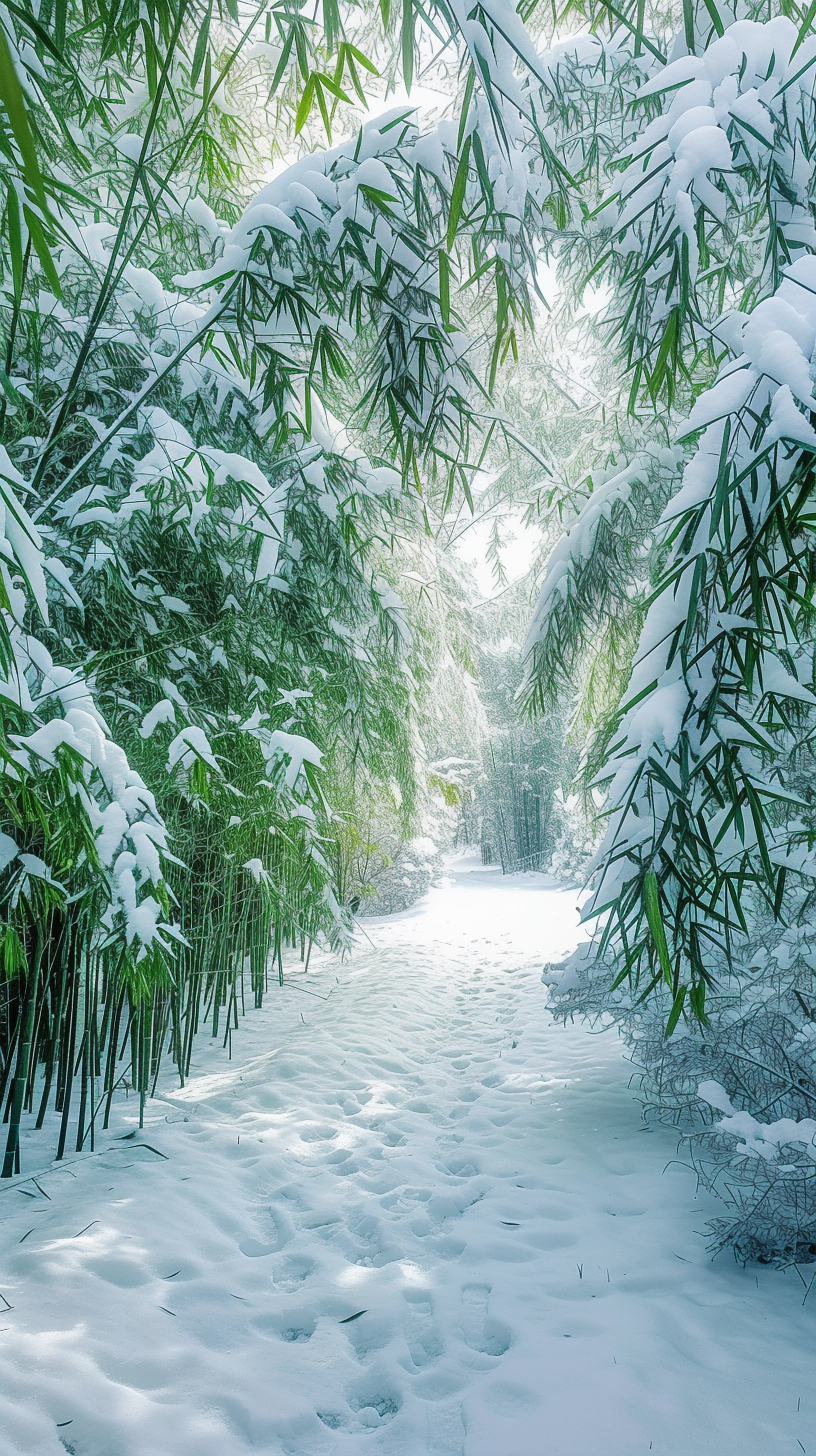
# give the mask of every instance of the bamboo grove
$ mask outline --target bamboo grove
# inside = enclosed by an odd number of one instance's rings
[[[474,362],[486,357],[487,387],[524,316],[535,232],[545,210],[559,207],[560,170],[544,145],[525,185],[518,185],[520,147],[544,136],[519,99],[504,118],[474,56],[462,55],[468,134],[454,121],[424,136],[408,107],[361,126],[362,78],[395,64],[409,68],[414,46],[394,19],[325,6],[317,18],[285,7],[226,11],[182,0],[164,7],[8,9],[0,39],[4,253],[2,410],[3,640],[2,908],[3,912],[2,1093],[9,1131],[4,1174],[18,1169],[20,1119],[58,1117],[58,1152],[91,1147],[123,1083],[144,1103],[167,1053],[185,1077],[199,1026],[228,1041],[248,1000],[257,1006],[286,949],[347,942],[350,922],[344,858],[357,804],[391,783],[407,826],[422,782],[419,724],[434,651],[416,638],[388,573],[396,541],[427,532],[434,509],[469,488],[469,476],[502,421],[476,415],[488,394]],[[482,275],[467,337],[450,300],[464,259]],[[350,140],[323,152],[308,128],[337,129],[339,110]],[[284,154],[291,164],[258,191],[258,177]],[[488,126],[467,162],[477,116]],[[309,146],[291,162],[299,133]]]
[[[783,775],[811,702],[811,378],[815,44],[807,14],[732,16],[711,3],[671,10],[570,4],[560,11],[501,2],[368,5],[44,0],[39,6],[6,2],[0,29],[0,184],[2,188],[0,558],[0,848],[2,1100],[9,1130],[4,1175],[17,1170],[22,1118],[57,1129],[57,1153],[90,1147],[124,1084],[144,1103],[168,1055],[184,1079],[200,1027],[228,1043],[247,1004],[259,1005],[286,952],[349,942],[357,823],[387,797],[406,835],[428,780],[422,737],[449,653],[444,610],[433,620],[399,563],[442,539],[450,513],[472,508],[474,483],[498,465],[530,460],[571,529],[552,555],[528,642],[524,700],[540,711],[570,695],[586,657],[608,660],[589,759],[607,800],[593,911],[604,915],[613,978],[671,990],[668,1024],[705,1020],[709,957],[743,931],[746,886],[781,911],[789,877],[807,875],[810,832]],[[598,468],[556,490],[560,466],[501,405],[503,370],[524,356],[542,257],[556,265],[575,299],[601,279],[611,298],[599,326],[618,392],[596,421]],[[386,96],[421,72],[451,98],[433,127]]]

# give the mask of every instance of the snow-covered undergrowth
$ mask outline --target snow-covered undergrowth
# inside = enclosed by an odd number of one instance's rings
[[[766,918],[754,921],[750,946],[729,966],[723,961],[717,965],[717,981],[705,1028],[681,1022],[668,1039],[664,1028],[671,1005],[671,992],[665,985],[646,1003],[624,981],[611,993],[612,968],[589,941],[578,947],[563,964],[545,967],[544,980],[550,986],[556,1018],[565,1021],[577,1016],[601,1025],[614,1021],[621,1030],[639,1073],[638,1084],[647,1116],[675,1128],[702,1184],[725,1202],[708,1226],[709,1245],[715,1252],[730,1246],[739,1260],[779,1265],[813,1264],[816,1256],[816,1099],[813,1088],[816,1039],[811,1011],[815,990],[814,925],[810,919],[783,929]]]
[[[440,874],[444,863],[444,856],[438,843],[428,835],[419,835],[408,841],[401,841],[395,837],[393,847],[388,854],[389,846],[381,846],[385,852],[382,864],[371,876],[368,884],[369,894],[360,900],[358,913],[366,917],[392,914],[403,910],[414,904]],[[449,838],[448,827],[443,821],[441,827],[443,837]]]
[[[126,1104],[95,1152],[12,1182],[0,1195],[2,1259],[0,1345],[0,1453],[7,1456],[237,1456],[254,1451],[276,1456],[571,1456],[762,1456],[807,1448],[815,1412],[808,1326],[813,1311],[794,1272],[744,1271],[727,1258],[710,1263],[699,1233],[715,1204],[674,1156],[670,1133],[641,1128],[617,1041],[552,1023],[540,983],[541,952],[556,960],[577,942],[575,895],[534,874],[506,880],[466,858],[452,864],[449,883],[402,917],[367,923],[351,961],[314,955],[307,975],[293,974],[248,1019],[231,1064],[215,1044],[198,1044],[192,1078],[183,1092],[166,1080],[139,1133],[135,1107]]]

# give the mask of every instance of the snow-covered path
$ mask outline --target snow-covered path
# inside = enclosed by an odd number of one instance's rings
[[[0,1450],[7,1456],[182,1456],[615,1456],[784,1456],[816,1452],[812,1308],[796,1275],[739,1270],[727,1257],[710,1263],[699,1232],[713,1209],[682,1166],[664,1167],[676,1150],[670,1134],[642,1128],[617,1040],[551,1024],[539,968],[575,944],[575,895],[534,875],[508,881],[460,860],[448,884],[405,915],[365,925],[368,938],[345,966],[326,955],[246,1018],[229,1064],[220,1049],[202,1046],[198,1076],[151,1105],[145,1133],[129,1140],[106,1134],[98,1151],[0,1193],[0,1291],[12,1308],[0,1317]],[[133,1127],[125,1107],[115,1134]]]

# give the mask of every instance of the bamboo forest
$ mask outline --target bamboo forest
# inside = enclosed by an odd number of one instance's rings
[[[816,1449],[816,812],[816,0],[0,0],[0,1456],[787,1456]]]

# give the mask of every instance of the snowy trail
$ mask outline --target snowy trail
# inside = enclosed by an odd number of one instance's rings
[[[205,1043],[191,1084],[152,1103],[143,1136],[101,1138],[98,1152],[42,1173],[37,1186],[20,1180],[0,1194],[0,1292],[13,1308],[0,1316],[0,1452],[5,1456],[187,1456],[358,1456],[764,1456],[816,1452],[812,1308],[796,1275],[739,1270],[725,1257],[712,1266],[698,1232],[714,1209],[674,1158],[672,1135],[642,1129],[617,1040],[551,1024],[540,967],[576,943],[574,894],[534,875],[507,881],[462,859],[448,884],[405,915],[365,925],[368,937],[345,966],[326,955],[248,1017],[234,1043],[234,1061]],[[131,1110],[123,1106],[114,1134],[132,1130]]]

